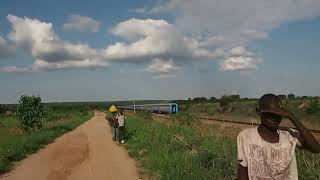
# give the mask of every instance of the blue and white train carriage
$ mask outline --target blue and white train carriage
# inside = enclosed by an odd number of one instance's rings
[[[118,108],[126,110],[144,111],[147,111],[157,113],[174,114],[178,112],[179,111],[178,106],[178,104],[174,103],[162,103],[160,104],[150,104],[136,105],[118,106]]]

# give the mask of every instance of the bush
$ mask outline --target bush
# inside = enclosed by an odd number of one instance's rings
[[[41,102],[41,98],[38,96],[32,96],[22,95],[20,98],[18,107],[17,108],[17,115],[21,128],[22,128],[27,131],[36,130],[40,129],[43,127],[43,123],[44,109],[43,105]]]
[[[313,116],[316,116],[320,114],[320,110],[319,103],[317,98],[313,98],[315,99],[312,99],[310,105],[306,110],[306,114]]]
[[[197,122],[197,118],[193,114],[185,112],[180,112],[176,114],[173,114],[171,115],[171,119],[178,122],[178,123],[189,126],[192,125]]]
[[[220,109],[222,112],[228,111],[226,110],[230,109],[231,106],[230,106],[233,101],[234,100],[230,97],[232,96],[222,96],[220,100],[219,99]]]

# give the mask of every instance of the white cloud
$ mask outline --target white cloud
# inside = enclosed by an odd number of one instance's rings
[[[208,49],[200,47],[201,45],[197,40],[185,36],[181,33],[171,24],[163,20],[156,20],[148,19],[144,20],[136,19],[131,19],[120,23],[111,30],[111,33],[124,39],[124,40],[100,49],[95,49],[86,44],[72,43],[62,40],[54,31],[51,23],[42,22],[36,19],[31,19],[26,17],[21,18],[11,15],[7,17],[13,28],[8,37],[20,47],[24,47],[30,49],[31,53],[35,59],[35,61],[31,69],[36,70],[48,70],[74,68],[95,67],[106,67],[112,62],[119,61],[133,63],[146,63],[156,58],[163,59],[171,59],[170,62],[177,61],[183,61],[195,59],[210,59],[221,56],[221,52],[217,51],[209,51]]]
[[[132,19],[119,23],[116,27],[112,29],[112,33],[125,39],[128,42],[119,42],[106,48],[103,55],[108,58],[127,61],[131,62],[149,60],[155,58],[169,59],[172,58],[176,60],[188,60],[196,58],[212,58],[217,56],[216,52],[212,52],[200,47],[198,42],[194,39],[186,37],[171,24],[163,20],[156,20],[148,19],[144,20],[136,19]]]
[[[257,69],[256,61],[251,57],[230,57],[226,59],[225,60],[222,64],[220,68],[220,70],[227,71],[239,70],[242,71],[253,70]]]
[[[8,34],[9,38],[19,46],[26,47],[24,48],[30,49],[32,55],[36,59],[32,69],[38,70],[42,68],[47,70],[73,68],[96,67],[100,66],[104,67],[108,65],[99,54],[96,49],[92,49],[86,44],[73,44],[62,40],[58,37],[54,31],[51,23],[42,22],[36,19],[32,19],[25,17],[21,18],[11,15],[6,16],[12,25],[12,31]]]
[[[164,0],[150,8],[144,7],[143,10],[138,12],[147,14],[154,13],[169,13],[175,16],[174,26],[184,34],[188,34],[199,42],[200,47],[219,51],[223,53],[230,51],[232,48],[240,46],[247,47],[251,42],[267,38],[269,32],[283,24],[301,20],[315,18],[320,16],[320,1],[318,0],[258,0],[243,0],[239,1],[229,0],[173,0],[164,1]],[[229,64],[232,62],[248,62],[248,58],[235,58],[229,58],[225,64]],[[222,70],[227,67],[221,67]],[[227,68],[231,70],[233,68]]]
[[[42,22],[36,19],[24,18],[8,15],[8,19],[12,25],[13,29],[8,37],[18,45],[29,48],[35,60],[32,69],[52,70],[57,69],[93,67],[104,67],[114,62],[145,63],[152,63],[148,69],[149,72],[167,74],[177,69],[169,69],[177,64],[181,65],[186,61],[205,59],[220,60],[220,71],[245,71],[257,69],[262,60],[246,48],[251,42],[267,38],[270,31],[284,23],[308,19],[320,16],[320,0],[286,0],[282,1],[272,0],[268,1],[260,0],[245,0],[239,1],[227,0],[223,1],[213,0],[169,0],[150,8],[144,7],[132,11],[143,13],[170,13],[176,16],[173,25],[164,20],[144,19],[131,19],[121,22],[111,29],[112,34],[124,39],[100,49],[95,49],[86,44],[68,42],[60,39],[54,31],[51,23]],[[68,22],[72,29],[77,29],[91,20],[77,15],[69,16]],[[158,70],[165,66],[170,70]],[[77,25],[71,26],[74,22],[82,22]],[[88,27],[98,27],[96,26],[84,26]]]
[[[169,61],[162,60],[158,58],[157,58],[153,60],[151,64],[147,69],[147,71],[152,72],[152,73],[160,75],[161,74],[171,74],[175,72],[179,69],[174,63],[172,59],[168,60]]]
[[[118,23],[110,32],[124,39],[100,49],[95,49],[86,44],[80,43],[73,43],[63,40],[53,31],[53,24],[25,17],[21,18],[11,15],[6,16],[13,28],[8,37],[19,47],[25,47],[29,49],[35,61],[31,68],[33,70],[52,70],[56,69],[106,67],[112,62],[152,63],[148,71],[168,74],[175,70],[176,64],[182,65],[186,61],[205,59],[222,60],[220,70],[227,71],[244,71],[257,69],[262,60],[246,48],[251,42],[267,38],[270,31],[284,23],[320,17],[320,0],[268,0],[243,0],[239,1],[229,0],[168,0],[159,2],[151,8],[145,6],[131,11],[141,13],[170,13],[176,17],[172,25],[164,20],[144,19],[131,19]],[[76,15],[70,15],[63,29],[70,30],[97,32],[100,27],[100,23],[88,17]],[[0,57],[8,52],[6,41],[0,37]],[[11,67],[4,71],[20,71]],[[170,70],[158,70],[165,67]]]
[[[239,46],[234,48],[233,48],[230,50],[228,55],[233,57],[248,56],[253,56],[253,53],[247,51],[245,47],[241,46]]]
[[[100,23],[97,21],[89,17],[77,15],[70,15],[68,18],[66,23],[64,23],[63,28],[64,30],[68,31],[72,31],[89,32],[98,32],[100,28]]]
[[[11,57],[15,55],[15,48],[12,46],[8,45],[5,39],[0,36],[0,58],[2,58]]]
[[[68,61],[49,63],[47,62],[42,60],[38,60],[33,64],[32,69],[36,71],[54,70],[59,69],[64,69],[83,68],[91,68],[96,69],[94,68],[108,67],[109,65],[109,63],[100,61],[92,60],[86,59],[88,60],[76,61]]]
[[[246,47],[238,46],[240,47],[236,47],[230,50],[228,54],[225,58],[221,63],[220,70],[225,71],[239,71],[243,72],[252,71],[257,69],[257,64],[258,64],[262,62],[262,59],[257,58],[253,53],[249,52],[244,48]]]
[[[316,0],[284,0],[280,1],[276,0],[271,0],[267,1],[263,0],[243,0],[239,1],[229,0],[170,0],[168,1],[163,1],[164,3],[155,5],[154,7],[150,8],[149,12],[158,13],[165,12],[169,12],[176,15],[176,24],[185,31],[192,32],[192,33],[199,32],[201,33],[206,32],[210,34],[212,33],[225,34],[225,33],[232,34],[237,32],[238,35],[249,31],[258,33],[263,32],[267,32],[283,23],[316,17],[320,16],[320,1]]]
[[[9,66],[5,66],[7,67],[0,67],[0,72],[15,73],[21,73],[30,72],[30,69],[29,69],[25,67]]]

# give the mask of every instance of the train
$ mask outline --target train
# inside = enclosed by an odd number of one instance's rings
[[[176,103],[162,103],[158,104],[148,104],[134,105],[118,106],[119,109],[128,110],[143,111],[147,111],[155,113],[168,114],[175,114],[179,111],[178,104]]]

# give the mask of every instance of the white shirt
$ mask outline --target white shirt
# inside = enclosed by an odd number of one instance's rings
[[[119,126],[124,126],[125,120],[125,115],[124,114],[122,115],[118,114],[117,118],[118,120]]]
[[[270,143],[262,139],[258,132],[257,127],[246,129],[239,133],[237,138],[238,154],[238,159],[241,165],[248,168],[248,175],[250,180],[266,179],[267,180],[297,180],[298,176],[295,153],[295,149],[296,145],[301,146],[301,145],[297,138],[293,137],[289,132],[285,131],[278,130],[279,136],[279,143]]]

